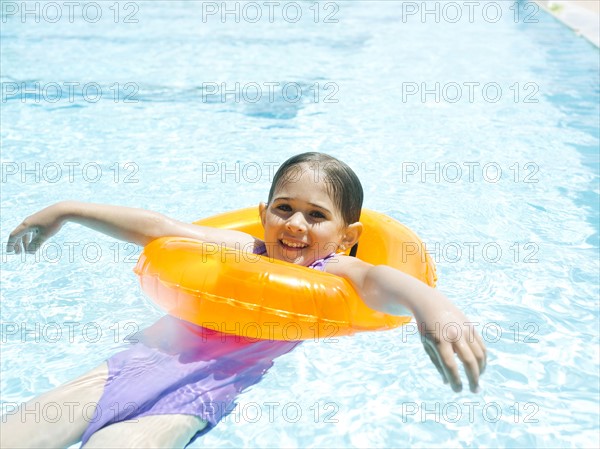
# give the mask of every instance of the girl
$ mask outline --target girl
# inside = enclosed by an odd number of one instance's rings
[[[254,253],[322,270],[346,278],[369,307],[390,314],[405,315],[407,308],[413,314],[420,330],[425,350],[443,378],[456,391],[461,391],[462,385],[454,353],[463,364],[471,391],[477,393],[479,378],[486,366],[486,349],[478,334],[467,328],[468,319],[440,292],[401,272],[386,266],[375,266],[340,253],[359,242],[362,227],[359,220],[363,197],[361,184],[354,172],[343,162],[321,153],[304,153],[287,160],[275,174],[266,204],[260,203],[259,212],[265,233],[263,241],[241,232],[204,227],[180,222],[150,211],[116,206],[70,202],[57,203],[28,217],[10,234],[6,251],[32,253],[68,221],[81,224],[111,236],[143,246],[162,236],[188,237],[234,248],[253,248]],[[67,446],[82,439],[84,447],[184,447],[201,433],[215,425],[231,409],[236,394],[258,381],[276,357],[293,349],[299,342],[262,340],[252,341],[208,330],[167,316],[138,336],[139,342],[78,379],[30,401],[23,406],[27,411],[51,402],[70,405],[59,421],[33,423],[35,415],[16,413],[4,418],[0,434],[3,447]],[[81,409],[84,404],[95,403],[98,410],[113,409],[114,401],[121,405],[118,411],[88,423]],[[442,339],[440,331],[447,323],[455,323],[447,329],[461,331]]]

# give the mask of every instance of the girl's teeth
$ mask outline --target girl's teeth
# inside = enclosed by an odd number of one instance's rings
[[[295,248],[303,248],[308,245],[297,243],[291,242],[284,240],[281,241],[285,244],[284,245]]]

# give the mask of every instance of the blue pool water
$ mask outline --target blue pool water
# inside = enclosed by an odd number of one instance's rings
[[[424,240],[438,265],[439,286],[477,325],[489,348],[489,365],[479,394],[454,393],[441,382],[411,327],[330,341],[310,342],[281,358],[260,383],[240,396],[238,410],[193,447],[597,447],[599,442],[598,185],[599,54],[596,48],[528,2],[476,2],[471,14],[464,2],[300,2],[272,11],[258,1],[263,17],[254,23],[257,7],[243,3],[222,21],[220,2],[99,2],[83,11],[84,2],[69,15],[68,6],[30,2],[31,14],[22,16],[21,2],[2,2],[2,131],[1,238],[5,243],[11,230],[30,213],[64,198],[149,208],[185,221],[265,201],[273,167],[295,153],[311,150],[328,152],[355,168],[365,187],[366,207],[383,211],[412,227]],[[126,335],[153,323],[163,313],[142,296],[132,272],[136,249],[75,225],[67,225],[36,258],[2,255],[1,292],[2,347],[0,386],[3,409],[55,387],[99,364],[122,346]]]

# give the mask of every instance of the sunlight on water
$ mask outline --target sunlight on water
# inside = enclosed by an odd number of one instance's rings
[[[333,154],[354,168],[365,185],[365,207],[380,210],[407,224],[420,235],[438,266],[439,285],[476,323],[489,349],[489,363],[480,394],[453,393],[442,382],[423,351],[414,326],[331,341],[307,342],[279,359],[260,382],[238,398],[238,409],[191,447],[596,447],[598,442],[598,50],[528,2],[486,2],[502,6],[498,21],[482,19],[483,1],[469,22],[466,9],[461,20],[451,23],[451,10],[440,5],[440,22],[407,8],[422,2],[320,2],[317,22],[313,2],[298,2],[304,15],[296,24],[281,16],[252,23],[208,15],[201,2],[121,2],[117,24],[108,3],[102,3],[104,18],[93,24],[83,19],[36,22],[2,12],[2,242],[23,217],[60,199],[113,203],[150,209],[187,221],[265,201],[274,167],[293,154],[313,150]],[[132,270],[139,249],[70,224],[37,257],[2,256],[2,406],[28,399],[91,369],[120,349],[128,336],[156,321],[163,313],[142,296]],[[223,84],[234,93],[222,94]]]

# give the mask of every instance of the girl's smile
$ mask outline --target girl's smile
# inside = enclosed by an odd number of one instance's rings
[[[336,204],[332,200],[327,183],[324,179],[318,179],[318,175],[307,166],[303,166],[302,174],[284,182],[277,188],[269,205],[261,203],[260,208],[261,219],[265,230],[265,242],[269,256],[276,259],[306,266],[317,260],[343,248],[346,226]]]

